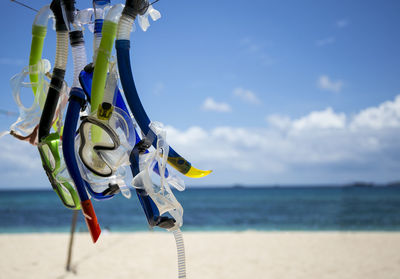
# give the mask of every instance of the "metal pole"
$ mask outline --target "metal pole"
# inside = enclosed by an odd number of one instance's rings
[[[78,213],[78,210],[74,210],[73,213],[71,225],[70,238],[68,251],[66,267],[66,272],[71,271],[71,268],[70,263],[71,265],[72,252],[74,236],[76,225]]]

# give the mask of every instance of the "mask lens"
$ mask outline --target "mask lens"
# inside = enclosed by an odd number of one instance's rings
[[[47,144],[43,144],[41,147],[41,152],[44,158],[46,164],[49,169],[53,172],[55,171],[56,163],[55,164],[55,159],[52,152],[51,151],[50,147]]]
[[[58,181],[58,189],[61,195],[62,195],[62,199],[65,205],[69,207],[77,207],[77,196],[76,191],[69,174],[65,164],[62,164],[59,172],[56,176],[56,180]]]
[[[62,193],[64,204],[70,207],[75,207],[76,205],[70,191],[74,189],[73,188],[68,182],[64,182],[59,184],[60,186],[59,188]]]
[[[39,122],[41,113],[46,97],[48,87],[48,83],[44,78],[44,65],[42,60],[41,62],[33,66],[32,65],[30,70],[28,67],[24,68],[22,72],[12,77],[10,81],[14,99],[19,108],[19,116],[18,121],[11,126],[11,130],[21,136],[27,136],[31,134],[36,126]]]
[[[81,146],[79,154],[85,166],[95,173],[101,176],[108,176],[112,175],[113,171],[110,166],[106,164],[106,162],[97,154],[105,150],[113,150],[118,147],[118,138],[113,138],[115,135],[108,131],[103,127],[91,122],[84,122],[81,131]]]
[[[21,73],[16,75],[11,78],[10,82],[14,90],[13,95],[16,102],[19,107],[26,110],[32,107],[35,97],[34,93],[37,90],[38,84],[37,82],[31,83],[30,80],[29,71],[26,67]]]

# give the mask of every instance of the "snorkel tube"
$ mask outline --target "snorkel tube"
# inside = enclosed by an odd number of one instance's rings
[[[51,126],[54,118],[61,93],[65,86],[64,79],[68,54],[68,32],[63,18],[59,0],[53,0],[50,7],[55,17],[56,29],[56,52],[55,65],[52,74],[52,76],[45,103],[39,124],[39,140],[38,149],[42,160],[42,164],[52,186],[62,201],[65,206],[71,209],[80,209],[79,199],[67,173],[59,151],[60,143],[60,136],[61,124],[58,132],[50,134]]]
[[[102,28],[105,14],[110,7],[110,0],[93,0],[93,6],[95,19],[94,26],[94,30],[93,51],[93,62],[96,61],[97,53],[98,48],[99,48],[102,36]]]
[[[104,19],[105,12],[109,10],[110,6],[110,0],[93,0],[93,6],[95,18],[94,25],[93,56],[93,62],[87,65],[81,73],[79,78],[83,89],[87,97],[89,102],[91,102],[92,81],[93,77],[94,66],[97,56],[98,49],[100,45],[102,37],[102,30]],[[123,110],[128,114],[130,114],[126,106],[119,89],[116,89],[116,106],[121,108]]]
[[[82,212],[93,242],[95,243],[101,234],[101,230],[93,206],[85,188],[85,182],[81,176],[75,155],[75,135],[77,124],[79,119],[80,111],[85,109],[86,105],[85,95],[79,83],[79,74],[80,72],[86,64],[86,56],[83,33],[79,24],[74,22],[74,17],[76,12],[75,7],[75,0],[69,1],[62,1],[62,7],[64,16],[67,20],[74,64],[74,81],[70,93],[69,103],[66,115],[66,119],[64,127],[63,140],[62,148],[67,168],[75,184],[81,203]]]
[[[98,114],[106,113],[102,107],[104,96],[104,89],[106,85],[107,72],[108,68],[109,61],[117,30],[118,21],[121,15],[121,12],[124,8],[122,4],[117,4],[108,12],[103,24],[102,31],[102,36],[100,44],[97,50],[97,57],[95,61],[95,66],[93,76],[92,88],[91,101],[91,111],[92,113],[98,110]],[[98,135],[94,135],[95,138]],[[112,103],[112,97],[111,102]]]
[[[42,7],[39,11],[35,17],[32,27],[32,38],[30,54],[29,61],[29,66],[31,67],[39,63],[42,57],[43,47],[45,38],[47,33],[47,29],[48,21],[52,13],[49,5],[45,5],[47,6]],[[34,72],[30,73],[30,81],[33,83],[37,83],[39,78],[38,73],[34,71]],[[36,95],[36,86],[32,86],[33,93]]]
[[[145,135],[153,132],[149,129],[150,121],[139,98],[137,90],[135,85],[131,67],[129,49],[130,51],[130,33],[132,29],[132,26],[137,15],[144,15],[150,5],[147,0],[127,0],[118,26],[117,39],[115,45],[117,54],[118,66],[121,82],[127,102],[140,128]],[[198,169],[192,166],[191,163],[178,154],[171,146],[168,155],[168,163],[181,173],[189,177],[198,178],[206,176],[212,172],[210,170],[206,171]],[[157,138],[154,134],[149,137],[154,138],[152,145],[156,147]]]
[[[62,16],[62,13],[60,5],[59,0],[53,0],[50,6],[54,14],[56,23],[56,45],[56,54],[55,63],[53,71],[49,89],[43,111],[40,121],[39,126],[39,142],[45,137],[49,135],[53,119],[55,114],[61,91],[62,91],[64,83],[64,79],[68,55],[68,34],[66,26]]]

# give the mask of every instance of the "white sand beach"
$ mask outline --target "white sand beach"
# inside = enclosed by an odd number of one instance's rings
[[[381,279],[400,278],[400,233],[364,232],[259,232],[248,231],[244,232],[190,232],[184,233],[187,263],[187,278],[289,278],[303,279],[344,278]],[[59,278],[116,279],[133,278],[177,278],[176,248],[172,233],[149,233],[110,233],[102,234],[97,244],[93,245],[88,233],[77,233],[75,239],[72,264],[75,272],[65,272],[67,248],[69,239],[69,234],[0,234],[0,279],[26,278],[33,279]]]

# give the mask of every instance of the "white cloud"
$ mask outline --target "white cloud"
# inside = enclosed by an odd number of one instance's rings
[[[322,111],[315,111],[305,116],[300,118],[293,121],[292,124],[293,129],[297,130],[318,129],[337,129],[344,128],[346,123],[346,117],[344,113],[337,114],[333,112],[332,108],[330,107]]]
[[[196,167],[214,169],[215,173],[204,179],[205,183],[218,183],[222,184],[239,183],[254,183],[258,184],[324,182],[343,183],[365,179],[384,181],[399,179],[398,168],[400,162],[400,100],[400,94],[395,100],[386,102],[376,107],[367,108],[354,115],[348,115],[336,112],[331,108],[318,111],[313,111],[301,117],[292,120],[289,116],[275,115],[266,116],[269,126],[258,128],[223,126],[207,130],[200,127],[192,127],[184,131],[179,130],[171,127],[167,127],[167,141],[182,155],[192,160]],[[199,184],[203,181],[197,180],[189,183]]]
[[[290,117],[283,115],[278,115],[276,114],[267,116],[266,120],[270,126],[274,129],[283,130],[292,134],[305,133],[316,130],[323,131],[338,129],[344,129],[346,126],[346,115],[343,113],[335,113],[332,108],[329,107],[324,110],[320,111],[314,111],[304,116],[297,119],[290,119]]]
[[[324,38],[316,41],[316,46],[320,47],[325,46],[331,44],[333,44],[335,42],[335,38],[333,37],[326,37],[328,38]]]
[[[318,80],[317,83],[317,85],[320,89],[333,92],[340,92],[343,86],[343,82],[341,80],[333,81],[326,75],[321,75]]]
[[[213,169],[214,173],[204,179],[198,180],[185,178],[187,185],[210,185],[239,183],[248,184],[258,184],[289,183],[293,184],[316,183],[344,183],[362,180],[381,182],[399,179],[400,151],[400,95],[393,100],[384,102],[376,106],[363,109],[354,115],[336,112],[331,108],[310,112],[305,115],[293,119],[284,115],[270,115],[266,117],[269,125],[260,127],[220,126],[209,129],[205,129],[199,126],[192,126],[185,130],[180,130],[170,126],[165,127],[167,131],[167,140],[175,150],[190,161],[196,167],[204,169]],[[42,185],[50,186],[44,174],[36,148],[24,142],[20,142],[8,135],[0,139],[3,148],[0,154],[0,163],[1,187],[8,187]]]
[[[400,127],[400,95],[395,98],[395,101],[387,101],[381,104],[377,107],[373,107],[365,109],[355,116],[350,126],[353,129],[365,128],[370,129],[374,129],[395,128]]]
[[[261,102],[258,98],[255,93],[249,90],[241,88],[235,88],[233,92],[234,95],[239,97],[244,101],[248,103],[255,104],[260,104]]]
[[[291,120],[288,116],[284,116],[276,114],[271,114],[273,115],[270,115],[265,118],[267,122],[275,128],[284,129],[288,128],[291,124]]]
[[[6,135],[0,138],[0,142],[3,150],[0,153],[0,175],[1,177],[0,186],[9,188],[11,189],[20,187],[27,188],[34,186],[42,186],[48,183],[43,169],[37,147],[33,146],[28,143],[17,140],[10,135]],[[47,185],[51,188],[50,184]]]
[[[221,102],[220,103],[215,101],[213,98],[209,97],[207,98],[206,98],[202,105],[202,108],[205,110],[221,112],[229,112],[232,110],[229,104]]]
[[[348,26],[349,22],[347,19],[341,19],[336,22],[336,26],[339,28],[343,28],[347,26]]]

